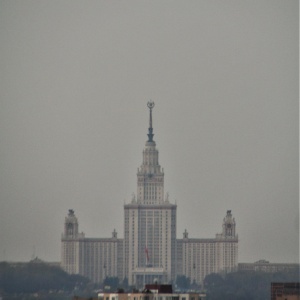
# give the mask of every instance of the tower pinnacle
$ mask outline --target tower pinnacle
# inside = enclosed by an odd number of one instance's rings
[[[153,138],[154,134],[153,135],[152,120],[152,110],[154,107],[155,103],[151,100],[149,101],[148,101],[147,105],[150,111],[149,123],[148,134],[147,133],[148,137],[148,142],[153,142]]]

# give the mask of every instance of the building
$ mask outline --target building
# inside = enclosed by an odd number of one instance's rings
[[[178,273],[182,274],[191,279],[192,282],[200,283],[204,280],[205,276],[212,273],[227,272],[237,270],[238,260],[238,238],[235,232],[235,219],[233,218],[230,210],[228,210],[223,222],[223,230],[221,234],[217,234],[215,238],[208,239],[190,238],[188,237],[188,233],[185,229],[182,240],[177,240],[177,244],[178,262]]]
[[[300,283],[298,282],[284,282],[286,283],[280,282],[272,282],[271,285],[271,300],[300,300]]]
[[[96,282],[102,282],[107,277],[122,277],[122,268],[123,246],[123,239],[117,239],[117,232],[114,230],[111,238],[85,238],[84,233],[78,233],[78,221],[73,210],[69,210],[68,216],[65,218],[64,233],[62,234],[61,265],[65,271],[71,274],[80,274],[89,278]]]
[[[135,293],[136,292],[128,293],[98,293],[98,300],[202,300],[206,298],[206,294],[192,293],[173,293],[172,285],[150,284],[152,285],[146,285],[143,291]]]
[[[159,157],[153,137],[152,118],[152,110],[154,106],[154,102],[148,102],[148,106],[150,110],[150,119],[148,133],[148,140],[143,151],[143,162],[137,173],[137,196],[133,198],[131,203],[124,206],[124,274],[128,276],[129,281],[141,285],[145,282],[152,282],[156,278],[162,282],[169,282],[175,279],[176,271],[176,213],[177,205],[169,203],[168,196],[164,197],[164,174],[159,163]]]
[[[252,263],[238,263],[238,270],[241,271],[254,271],[271,273],[278,272],[286,272],[290,271],[299,270],[299,264],[297,263],[270,263],[269,261],[263,260],[259,260],[259,261]]]
[[[164,172],[159,163],[159,155],[153,136],[152,118],[153,102],[148,102],[149,118],[148,139],[145,144],[142,163],[137,173],[137,193],[132,198],[130,203],[124,205],[124,239],[118,239],[115,229],[111,238],[86,238],[84,234],[79,232],[78,220],[73,210],[69,210],[69,215],[65,218],[64,231],[62,236],[61,265],[63,269],[72,274],[80,274],[88,277],[95,282],[102,282],[106,276],[117,276],[121,280],[127,278],[130,285],[143,286],[156,280],[162,283],[174,282],[179,274],[189,277],[193,282],[200,284],[205,276],[213,272],[231,271],[237,269],[238,247],[238,237],[236,233],[236,223],[229,209],[223,221],[222,234],[217,234],[215,238],[207,239],[189,238],[186,230],[182,239],[176,239],[176,231],[177,205],[169,201],[168,194],[164,195]]]
[[[173,293],[172,285],[150,284],[152,285],[146,285],[142,292],[135,291],[128,293],[121,292],[115,293],[108,292],[98,293],[97,298],[83,298],[75,296],[74,295],[73,300],[202,300],[206,298],[206,295],[193,292],[194,293]]]

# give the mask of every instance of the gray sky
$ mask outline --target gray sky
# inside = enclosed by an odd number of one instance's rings
[[[147,100],[152,99],[156,104],[153,112],[154,138],[160,151],[160,163],[165,171],[165,192],[169,191],[171,203],[177,201],[177,234],[180,239],[185,228],[189,231],[189,237],[213,237],[221,231],[221,225],[227,209],[231,209],[236,220],[239,237],[239,262],[265,259],[275,262],[297,262],[299,258],[298,93],[298,1],[287,0],[215,1],[2,1],[0,8],[0,260],[30,260],[33,254],[47,261],[60,261],[60,239],[67,210],[73,208],[79,220],[80,230],[90,237],[110,237],[114,227],[123,238],[123,203],[131,199],[132,192],[136,192],[136,171],[142,161],[142,151],[147,137],[148,117]]]

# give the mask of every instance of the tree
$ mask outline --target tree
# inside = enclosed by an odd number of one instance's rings
[[[205,277],[204,283],[207,294],[207,300],[260,300],[270,299],[270,286],[272,281],[279,281],[283,282],[292,281],[298,281],[299,275],[298,271],[280,272],[272,273],[249,271],[240,271],[236,272],[228,273],[223,277],[218,274],[211,274]]]
[[[16,264],[0,263],[0,289],[6,293],[34,293],[42,291],[57,290],[71,291],[75,288],[84,289],[90,280],[80,275],[70,275],[58,267],[50,266],[45,263],[32,263]]]
[[[204,280],[204,284],[205,288],[210,289],[214,287],[215,286],[222,286],[224,284],[224,280],[220,274],[213,273],[208,275],[207,275]]]
[[[183,275],[179,275],[178,277],[177,275],[176,283],[177,287],[182,290],[188,290],[190,287],[190,278],[187,277]]]
[[[119,278],[117,277],[106,277],[103,282],[103,286],[105,287],[109,287],[110,291],[117,291],[117,290],[119,286]]]
[[[129,286],[128,282],[128,278],[126,276],[123,280],[122,285],[123,289],[126,290],[127,290]]]

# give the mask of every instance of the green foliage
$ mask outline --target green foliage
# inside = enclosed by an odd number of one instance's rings
[[[187,290],[189,289],[191,284],[190,280],[191,279],[183,275],[179,275],[178,277],[177,275],[176,284],[178,289],[183,290]]]
[[[125,290],[128,290],[129,284],[128,283],[128,279],[126,276],[123,280],[121,287]]]
[[[222,277],[220,274],[211,274],[205,277],[204,286],[207,292],[207,300],[260,300],[270,299],[270,292],[271,282],[288,282],[299,281],[299,271],[295,270],[296,271],[271,273],[250,271],[241,271],[229,273]]]
[[[50,266],[44,263],[34,263],[34,262],[18,264],[10,264],[3,261],[0,265],[0,290],[7,294],[16,293],[35,293],[43,291],[71,291],[75,289],[84,289],[89,280],[79,275],[70,275],[68,274],[58,267]]]
[[[224,280],[221,276],[221,275],[214,273],[210,274],[205,277],[205,284],[206,288],[210,289],[216,286],[220,286],[224,284]]]
[[[120,287],[119,285],[119,281],[118,277],[106,277],[103,282],[103,286],[106,287],[110,287],[109,290],[113,292],[116,292],[119,287]]]

